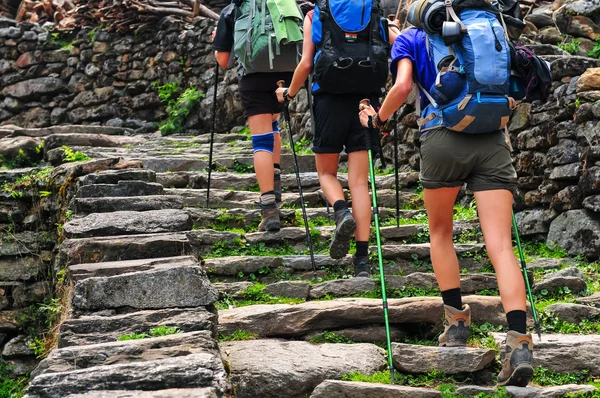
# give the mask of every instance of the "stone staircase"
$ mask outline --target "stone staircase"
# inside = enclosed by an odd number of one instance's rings
[[[402,385],[353,382],[349,374],[371,376],[386,371],[385,333],[379,279],[350,279],[351,256],[333,261],[326,252],[333,231],[315,171],[313,156],[299,155],[305,199],[315,245],[318,281],[313,280],[289,149],[282,155],[283,227],[279,233],[255,232],[260,218],[256,180],[249,167],[252,162],[250,143],[244,134],[216,135],[215,160],[219,167],[213,174],[209,209],[205,208],[208,158],[208,136],[166,138],[147,135],[134,136],[106,135],[75,125],[69,132],[37,134],[45,139],[47,159],[56,164],[62,161],[61,144],[94,157],[90,166],[64,165],[62,171],[77,176],[76,191],[69,205],[74,217],[66,223],[57,261],[73,284],[70,317],[60,327],[58,347],[35,369],[26,398],[174,397],[331,398],[342,397],[427,397],[472,396],[559,397],[569,393],[595,394],[591,384],[506,388],[506,395],[494,395],[495,374],[499,371],[498,353],[503,337],[498,331],[506,324],[493,272],[480,237],[477,220],[456,220],[455,230],[465,302],[473,308],[473,324],[483,327],[482,337],[467,348],[438,348],[433,344],[441,327],[442,307],[431,265],[421,196],[416,192],[418,175],[412,172],[401,173],[401,203],[403,224],[395,227],[395,195],[393,174],[376,177],[382,223],[383,249],[395,367]],[[585,383],[600,375],[600,335],[554,334],[545,332],[540,343],[536,338],[535,365],[558,374],[586,373]],[[538,259],[529,262],[537,293],[561,291],[582,292],[598,283],[598,274],[584,273],[572,259]],[[555,308],[553,321],[598,325],[600,297],[592,295],[575,305],[571,299]],[[103,171],[93,168],[98,159],[108,159]],[[443,395],[437,385],[455,385]],[[77,174],[68,171],[79,167]]]

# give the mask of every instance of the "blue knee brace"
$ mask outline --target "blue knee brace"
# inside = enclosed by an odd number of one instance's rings
[[[274,120],[272,123],[273,133],[280,133],[279,127],[278,124],[278,120]]]
[[[272,132],[258,135],[252,135],[252,142],[255,153],[259,151],[265,151],[273,154],[274,146],[274,133]]]

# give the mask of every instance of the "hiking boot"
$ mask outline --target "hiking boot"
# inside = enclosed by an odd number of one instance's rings
[[[498,386],[514,386],[525,387],[531,379],[534,372],[532,364],[533,358],[533,346],[531,334],[522,334],[515,331],[508,331],[506,339],[505,346],[501,353],[502,368],[498,376]]]
[[[353,256],[353,263],[354,267],[355,277],[371,277],[370,264],[368,256],[363,257],[359,257]]]
[[[470,331],[471,317],[471,311],[469,306],[465,304],[462,311],[459,310],[451,306],[444,305],[445,318],[444,325],[445,330],[439,338],[439,345],[443,347],[462,347],[466,346]]]
[[[350,246],[350,239],[356,228],[356,223],[349,209],[346,208],[335,212],[336,228],[329,250],[331,259],[340,259],[345,257],[349,250]]]
[[[260,231],[276,232],[280,230],[281,224],[277,203],[273,202],[268,204],[258,203],[261,209],[262,215],[262,220],[258,227]]]

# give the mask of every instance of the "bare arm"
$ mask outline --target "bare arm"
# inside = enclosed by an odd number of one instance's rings
[[[398,71],[395,82],[385,99],[379,111],[379,119],[383,122],[390,118],[395,111],[400,108],[405,101],[412,90],[412,63],[409,59],[405,58],[399,61],[398,66]],[[371,106],[360,111],[360,117],[361,123],[366,127],[368,127],[368,116],[377,114]]]
[[[296,68],[289,88],[288,89],[288,95],[291,97],[295,96],[302,86],[310,74],[313,66],[313,60],[315,52],[315,46],[312,40],[312,23],[308,17],[305,17],[304,22],[304,35],[302,57],[300,62]],[[283,102],[283,88],[276,90],[277,96],[280,102]]]
[[[217,61],[218,64],[223,68],[227,68],[229,64],[230,60],[231,52],[215,51],[215,57]]]

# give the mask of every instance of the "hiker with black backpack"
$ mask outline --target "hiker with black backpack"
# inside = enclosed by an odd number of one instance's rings
[[[234,58],[238,60],[239,87],[243,110],[251,132],[254,152],[254,166],[261,194],[259,203],[262,213],[262,220],[259,226],[260,231],[279,231],[281,226],[278,205],[281,200],[280,162],[281,142],[277,120],[282,108],[274,93],[279,80],[289,81],[298,62],[302,38],[302,14],[294,0],[236,0],[223,9],[214,35],[213,47],[217,61],[222,68],[233,64]]]
[[[367,151],[367,136],[371,134],[374,141],[378,140],[377,132],[362,126],[355,111],[356,102],[366,97],[376,104],[388,77],[388,56],[389,50],[387,22],[382,16],[377,1],[350,2],[346,0],[318,0],[313,11],[308,12],[304,21],[304,41],[301,61],[296,69],[290,87],[276,90],[280,102],[292,100],[312,72],[313,117],[314,133],[312,150],[316,155],[316,165],[321,187],[327,199],[334,206],[336,227],[330,246],[330,257],[339,260],[348,254],[352,235],[356,241],[356,252],[353,259],[355,277],[367,277],[371,275],[368,253],[371,217],[371,210],[368,186],[369,162]],[[340,154],[344,149],[348,155],[348,183],[352,197],[352,212],[348,207],[342,186],[337,178]]]
[[[502,19],[487,1],[471,1],[461,8],[461,0],[445,3],[440,0],[418,0],[410,6],[408,21],[419,28],[407,29],[397,38],[392,48],[392,72],[395,82],[378,112],[363,104],[359,108],[361,124],[370,127],[380,127],[405,101],[413,89],[413,78],[421,98],[415,101],[419,118],[421,167],[420,180],[424,188],[424,200],[429,220],[431,259],[444,304],[444,331],[439,338],[440,346],[458,347],[467,345],[471,321],[471,308],[461,300],[459,265],[453,243],[453,206],[463,184],[473,191],[488,255],[494,267],[509,329],[503,354],[502,369],[498,376],[498,385],[526,386],[532,377],[533,342],[526,329],[526,298],[525,285],[512,249],[511,231],[513,194],[516,188],[517,175],[512,164],[510,140],[505,129],[515,105],[509,86],[511,70],[510,50]]]

